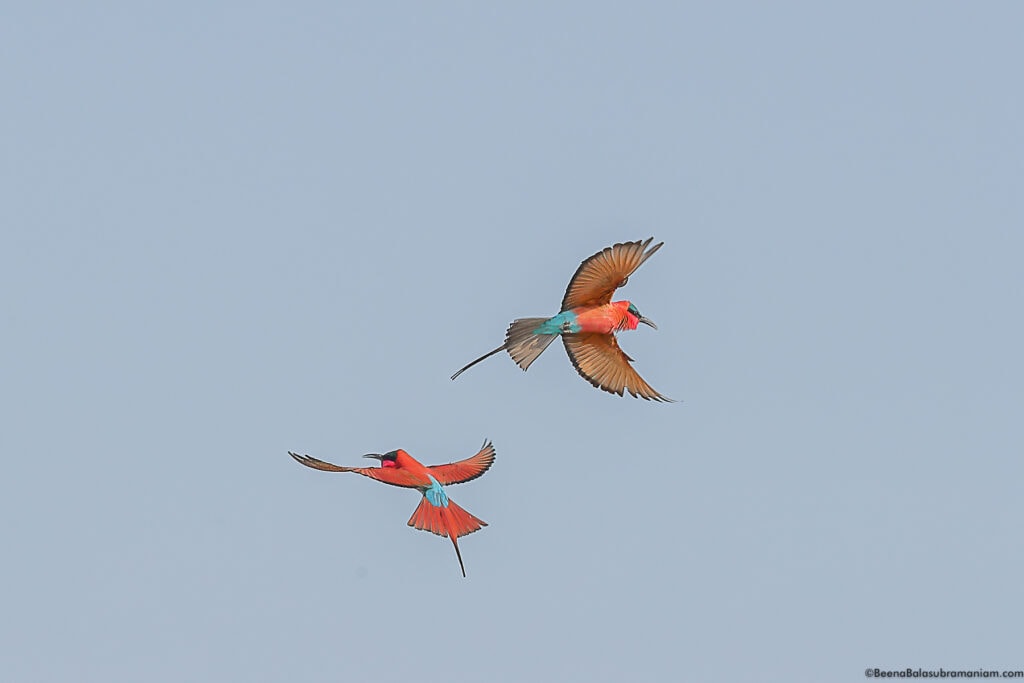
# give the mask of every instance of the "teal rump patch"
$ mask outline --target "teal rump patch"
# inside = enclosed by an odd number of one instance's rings
[[[578,333],[582,328],[577,322],[577,315],[571,311],[565,311],[545,321],[532,332],[535,334],[542,334],[549,335],[567,333]]]
[[[449,504],[448,498],[443,488],[434,477],[430,476],[431,486],[425,491],[425,495],[428,501],[435,507],[443,507],[447,508]]]

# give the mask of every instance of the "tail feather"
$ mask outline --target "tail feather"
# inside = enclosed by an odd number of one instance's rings
[[[559,334],[535,334],[535,330],[548,320],[545,318],[524,318],[513,321],[508,328],[504,347],[516,363],[525,371],[551,343]]]
[[[449,498],[447,507],[433,506],[425,495],[409,520],[408,525],[420,530],[424,530],[443,537],[450,537],[453,533],[456,538],[461,537],[479,530],[488,524],[462,508]]]
[[[549,318],[524,318],[513,321],[507,330],[505,343],[501,346],[472,361],[452,375],[450,379],[454,380],[463,372],[500,351],[506,350],[516,363],[525,371],[559,334],[537,334],[533,332]]]
[[[461,374],[468,369],[493,355],[494,355],[505,349],[504,345],[495,349],[476,359],[465,366],[452,375],[450,379],[454,380]]]
[[[464,578],[466,574],[458,543],[456,538],[475,532],[488,524],[460,507],[449,499],[447,507],[435,506],[424,496],[420,503],[409,520],[408,525],[418,529],[430,532],[443,537],[449,537],[454,545]]]

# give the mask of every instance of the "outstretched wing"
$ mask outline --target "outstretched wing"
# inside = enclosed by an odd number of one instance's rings
[[[289,455],[299,463],[308,467],[322,471],[331,472],[353,472],[371,478],[386,484],[415,489],[418,485],[408,472],[395,468],[371,467],[345,467],[336,465],[320,460],[308,455],[301,455],[288,451]]]
[[[496,457],[495,449],[490,441],[485,441],[480,451],[471,457],[457,462],[429,467],[430,472],[438,481],[442,485],[465,483],[481,476],[490,468]]]
[[[606,248],[583,261],[572,278],[565,293],[561,308],[562,312],[585,305],[601,305],[609,303],[615,290],[627,283],[629,276],[665,243],[661,242],[646,251],[653,238],[647,240],[621,243]]]
[[[622,351],[613,335],[593,333],[582,333],[578,334],[563,334],[562,338],[568,354],[577,372],[594,386],[608,392],[622,396],[626,390],[633,396],[649,400],[668,402],[673,401],[654,390],[635,370],[631,364],[632,359]]]

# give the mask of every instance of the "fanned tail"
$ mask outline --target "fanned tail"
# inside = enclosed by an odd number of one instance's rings
[[[466,511],[449,499],[447,507],[434,506],[425,495],[409,520],[408,525],[418,529],[428,531],[437,535],[450,538],[454,546],[463,576],[466,574],[460,550],[457,542],[457,538],[479,530],[488,524]]]
[[[506,334],[506,341],[504,346],[515,362],[525,371],[559,335],[555,334],[534,334],[535,330],[548,320],[547,318],[525,318],[513,321],[510,325]]]
[[[505,349],[516,363],[525,371],[559,334],[536,334],[533,332],[549,318],[524,318],[513,321],[507,330],[505,343],[501,346],[474,360],[456,372],[450,379],[454,380],[465,371],[480,362]]]

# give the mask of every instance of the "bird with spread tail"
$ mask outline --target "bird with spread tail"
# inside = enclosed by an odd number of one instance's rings
[[[622,397],[627,390],[633,397],[666,402],[674,401],[652,388],[631,365],[632,359],[620,349],[614,333],[624,330],[635,330],[641,322],[657,330],[655,323],[642,315],[635,305],[627,300],[612,302],[612,296],[645,261],[663,246],[663,241],[647,249],[653,238],[642,241],[617,243],[600,251],[582,262],[567,287],[559,314],[549,318],[524,318],[513,321],[508,328],[504,344],[468,364],[453,375],[452,381],[469,368],[504,349],[525,372],[556,337],[561,337],[569,357],[578,373],[595,387]]]
[[[382,454],[368,454],[362,457],[380,460],[380,467],[343,467],[289,451],[289,455],[301,464],[314,469],[330,472],[353,472],[390,485],[420,490],[423,497],[407,525],[452,539],[464,578],[466,574],[457,539],[487,526],[488,524],[456,505],[447,495],[443,486],[468,482],[481,476],[490,468],[497,456],[491,441],[485,441],[481,449],[470,458],[442,465],[424,466],[401,448]]]

